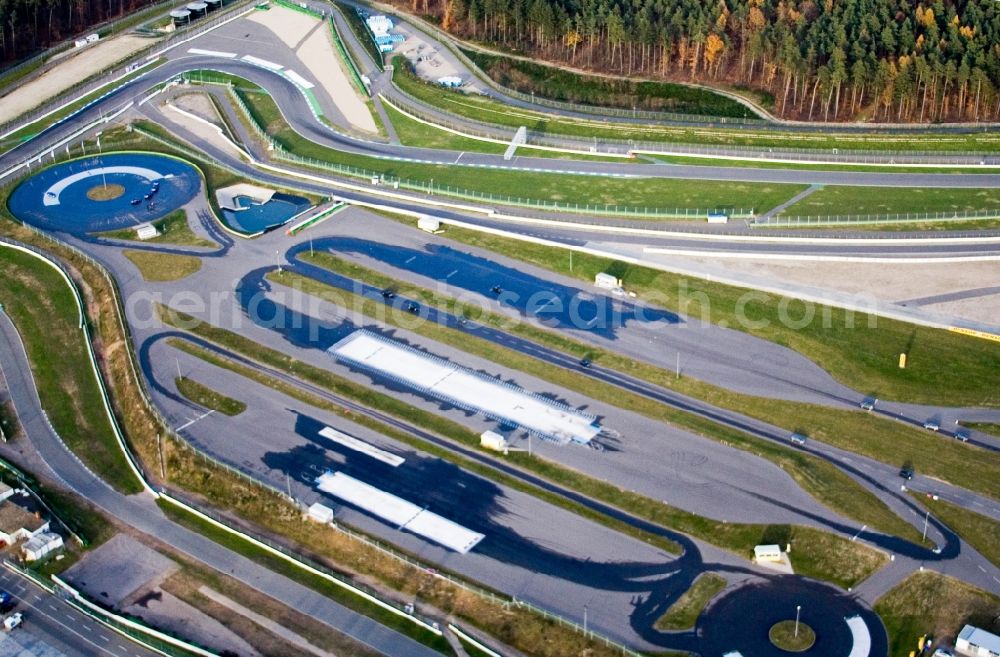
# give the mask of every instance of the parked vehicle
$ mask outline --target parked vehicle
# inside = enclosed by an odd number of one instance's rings
[[[877,398],[867,397],[860,403],[860,407],[864,410],[868,411],[872,411],[879,400]]]
[[[940,430],[940,426],[937,420],[929,419],[923,423],[923,428],[932,431],[936,432]]]
[[[23,621],[22,613],[18,612],[10,615],[4,619],[2,624],[5,632],[10,632],[21,625]]]
[[[591,360],[587,358],[584,358],[579,361],[580,366],[584,367],[585,368],[589,368],[591,365]]]
[[[899,473],[900,477],[908,481],[913,479],[914,473],[914,469],[912,465],[907,464],[902,467]]]
[[[791,434],[789,438],[790,442],[796,445],[804,445],[807,440],[807,436],[796,432]]]
[[[0,615],[12,611],[16,604],[15,600],[11,594],[5,591],[0,591]]]
[[[971,432],[967,429],[961,428],[954,431],[954,438],[962,442],[968,442],[971,436]]]
[[[410,301],[412,302],[407,302],[405,306],[405,310],[413,314],[419,313],[420,308],[417,303]]]

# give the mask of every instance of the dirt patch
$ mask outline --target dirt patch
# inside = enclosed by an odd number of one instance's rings
[[[220,127],[224,127],[213,102],[207,93],[199,92],[191,92],[178,95],[171,100],[172,104],[181,109],[195,115]]]
[[[881,302],[895,303],[974,321],[997,325],[1000,315],[1000,288],[990,294],[988,288],[1000,282],[1000,262],[992,262],[895,264],[850,262],[762,261],[743,259],[676,258],[676,262],[687,262],[707,265],[733,273],[739,273],[852,294],[870,294]]]
[[[117,184],[104,185],[102,184],[89,189],[86,194],[87,198],[93,201],[107,201],[116,199],[120,197],[124,194],[125,190],[124,186]]]
[[[321,29],[312,33],[297,51],[297,56],[307,67],[309,71],[325,90],[349,124],[356,129],[373,134],[378,131],[371,113],[348,76],[334,48],[331,35],[328,29]]]
[[[0,97],[0,124],[7,122],[36,107],[45,101],[63,92],[90,75],[108,68],[153,43],[152,39],[129,35],[122,35],[83,49],[80,53],[69,57],[40,76],[28,82],[20,84],[5,96]]]
[[[294,50],[320,21],[304,13],[278,6],[272,6],[269,11],[252,13],[247,19],[265,26],[275,34],[290,49]]]

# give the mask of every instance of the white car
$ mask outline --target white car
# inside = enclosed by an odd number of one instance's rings
[[[4,631],[9,632],[21,625],[23,619],[22,614],[19,612],[10,615],[3,620],[3,627]]]

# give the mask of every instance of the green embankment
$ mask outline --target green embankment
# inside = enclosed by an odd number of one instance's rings
[[[918,650],[917,643],[920,637],[929,634],[935,638],[935,643],[953,642],[962,627],[966,623],[981,627],[994,627],[993,623],[1000,608],[1000,598],[963,582],[934,572],[919,572],[913,574],[877,601],[874,608],[885,624],[889,637],[889,657],[906,657]]]
[[[621,178],[568,174],[557,175],[446,165],[400,162],[347,153],[317,144],[299,135],[288,125],[274,101],[265,91],[238,90],[255,121],[286,150],[300,156],[338,165],[354,167],[382,175],[390,179],[396,178],[435,187],[437,191],[462,190],[503,199],[543,202],[557,202],[573,206],[604,206],[635,209],[654,208],[700,211],[716,208],[743,210],[772,208],[806,188],[802,185],[679,180],[655,178]],[[702,219],[697,212],[693,217]]]
[[[184,246],[215,247],[214,243],[198,236],[192,231],[188,223],[188,216],[185,209],[181,208],[152,223],[160,234],[156,237],[143,241],[144,243],[165,244]],[[102,237],[130,241],[139,241],[134,228],[123,229],[98,233]]]
[[[239,415],[246,410],[247,406],[244,402],[227,396],[187,377],[179,377],[174,379],[178,390],[187,399],[199,405],[231,417]]]
[[[655,623],[655,628],[662,631],[678,631],[693,628],[698,618],[708,603],[726,587],[727,582],[725,578],[715,573],[707,572],[698,576],[691,586]]]
[[[25,347],[42,404],[52,425],[66,444],[89,468],[119,491],[133,494],[141,489],[118,446],[108,418],[79,323],[77,306],[72,292],[58,272],[39,259],[8,248],[0,248],[0,303],[17,328]]]
[[[398,56],[393,59],[394,69],[393,82],[403,91],[424,102],[451,113],[476,121],[515,128],[525,126],[534,132],[554,135],[640,142],[665,142],[727,146],[751,146],[765,148],[804,148],[845,151],[850,150],[986,152],[1000,151],[1000,135],[990,132],[893,134],[873,132],[838,133],[834,130],[815,132],[790,132],[718,127],[675,127],[647,124],[618,124],[595,116],[593,120],[560,118],[555,115],[515,108],[495,100],[446,88],[422,81],[411,70],[404,57]]]

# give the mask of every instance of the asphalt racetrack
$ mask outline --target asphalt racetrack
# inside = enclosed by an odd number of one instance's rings
[[[158,219],[183,206],[193,198],[201,186],[200,176],[192,166],[174,158],[148,153],[115,153],[69,161],[43,169],[20,184],[9,197],[8,207],[17,218],[38,228],[77,235],[121,229]],[[120,185],[119,196],[106,200],[94,200],[88,196],[106,185],[112,189]],[[155,183],[159,183],[155,193],[151,193]]]

